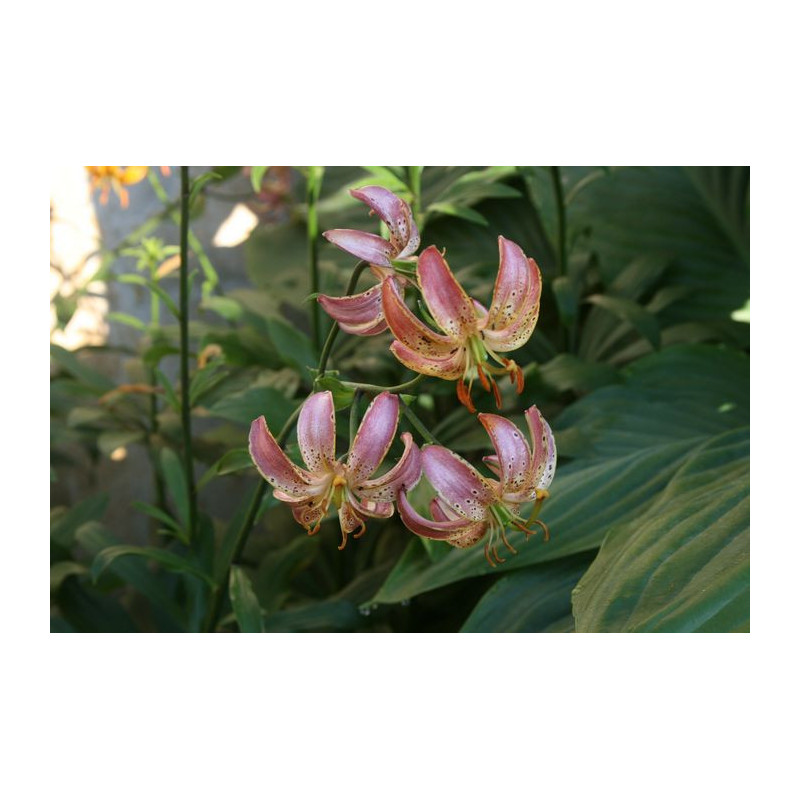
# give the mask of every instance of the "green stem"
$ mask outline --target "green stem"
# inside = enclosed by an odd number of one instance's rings
[[[423,166],[407,166],[406,169],[408,184],[412,194],[411,204],[412,212],[420,234],[422,233],[424,221],[422,210],[422,203],[421,180]]]
[[[196,530],[197,508],[193,461],[189,380],[189,290],[188,271],[189,197],[190,192],[189,175],[189,168],[182,165],[180,169],[181,177],[180,246],[180,363],[181,389],[181,417],[184,451],[184,465],[189,495],[189,540],[193,541]]]
[[[560,170],[558,166],[551,166],[551,174],[555,196],[556,204],[558,227],[558,272],[559,276],[566,274],[567,261],[566,224],[566,210],[564,201],[563,186]]]
[[[320,377],[324,376],[328,360],[332,349],[340,330],[338,324],[334,324],[329,333],[323,346],[317,371],[317,376]],[[370,265],[365,261],[359,261],[356,265],[345,290],[344,297],[353,294],[362,271]]]
[[[406,382],[392,386],[382,386],[371,384],[343,381],[342,385],[362,392],[375,394],[387,391],[393,393],[403,392],[407,390],[415,388],[427,376],[419,374],[412,379]]]
[[[428,444],[441,444],[413,411],[405,401],[401,397],[399,398],[402,411],[408,420],[417,430],[422,436]]]
[[[324,167],[318,166],[308,166],[306,199],[307,203],[307,233],[310,292],[315,295],[319,293],[318,244],[319,231],[318,212],[317,206],[321,190]],[[316,351],[320,352],[321,342],[321,329],[320,308],[318,303],[314,301],[311,305],[311,322],[313,343]]]
[[[221,609],[224,595],[229,583],[231,566],[239,560],[266,494],[269,484],[261,478],[257,489],[254,494],[246,516],[238,532],[231,554],[231,558],[227,566],[223,577],[214,589],[206,622],[205,630],[211,632],[215,631]],[[276,438],[278,445],[283,446],[302,408],[301,403],[287,420]]]

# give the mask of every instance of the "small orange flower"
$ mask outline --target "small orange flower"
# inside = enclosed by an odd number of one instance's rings
[[[125,187],[138,183],[146,177],[149,167],[145,166],[86,166],[85,168],[90,176],[92,192],[100,187],[101,191],[100,203],[104,205],[108,202],[109,189],[113,189],[120,199],[121,208],[127,208],[129,203],[129,196]],[[161,166],[162,175],[170,175],[169,167]]]

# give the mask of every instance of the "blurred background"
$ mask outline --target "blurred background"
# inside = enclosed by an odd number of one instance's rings
[[[51,631],[291,631],[430,632],[481,631],[748,631],[749,627],[749,167],[226,167],[194,166],[189,240],[192,452],[199,521],[190,537],[187,526],[188,480],[181,470],[182,440],[178,293],[180,198],[179,168],[64,167],[54,171],[51,190]],[[549,542],[510,534],[518,554],[492,569],[479,547],[464,551],[414,537],[396,518],[369,524],[367,535],[338,552],[338,522],[329,519],[316,537],[308,537],[283,506],[257,493],[261,482],[245,450],[249,422],[264,413],[272,430],[280,429],[311,389],[321,344],[331,325],[312,297],[312,273],[324,293],[342,295],[356,261],[320,237],[329,228],[381,229],[348,189],[369,184],[383,185],[412,203],[425,247],[435,243],[469,293],[487,305],[497,271],[499,234],[515,242],[541,266],[544,282],[540,319],[532,338],[512,356],[526,371],[522,395],[503,384],[503,413],[522,426],[522,412],[535,402],[555,430],[560,465],[542,516],[553,536]],[[484,430],[456,400],[453,383],[425,379],[407,400],[436,438],[477,464],[491,450]],[[353,396],[339,380],[393,385],[413,377],[388,351],[391,335],[339,337],[331,361],[341,434]],[[241,552],[236,547],[255,499],[257,511]],[[490,396],[473,393],[479,411],[496,411]],[[375,283],[366,273],[358,288]],[[292,438],[287,451],[298,461]]]

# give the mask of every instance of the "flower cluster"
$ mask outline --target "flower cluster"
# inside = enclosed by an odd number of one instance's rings
[[[364,535],[367,518],[388,518],[396,508],[405,526],[414,534],[465,549],[483,540],[486,559],[493,567],[505,560],[498,552],[499,542],[516,554],[505,532],[510,525],[532,536],[534,524],[543,530],[546,541],[550,531],[537,517],[555,472],[557,453],[551,428],[534,404],[525,413],[531,443],[512,421],[496,414],[477,414],[496,452],[482,460],[495,477],[486,477],[458,454],[436,443],[417,447],[410,433],[401,434],[404,450],[395,464],[376,477],[396,436],[401,400],[386,390],[376,396],[366,412],[346,456],[337,460],[334,402],[330,391],[312,393],[301,408],[297,426],[298,445],[306,470],[293,464],[275,439],[262,416],[251,424],[250,453],[261,474],[273,487],[276,498],[290,505],[295,518],[311,535],[316,533],[332,502],[339,515],[343,549],[349,534]],[[402,364],[419,374],[456,382],[457,399],[473,414],[472,388],[475,381],[493,394],[498,410],[503,405],[496,379],[506,374],[519,395],[525,387],[522,369],[506,354],[523,346],[531,337],[538,318],[542,284],[540,269],[514,242],[499,236],[499,266],[489,307],[468,295],[453,274],[442,252],[431,245],[415,256],[422,240],[408,203],[378,185],[350,191],[384,222],[390,238],[362,231],[338,229],[324,232],[325,239],[369,265],[378,283],[363,292],[340,297],[318,295],[318,302],[345,333],[373,336],[389,330],[394,338],[389,349]],[[436,493],[427,519],[416,510],[408,495],[424,475]],[[404,296],[410,288],[418,292],[433,327],[412,311]],[[526,503],[534,503],[527,517],[521,514]]]

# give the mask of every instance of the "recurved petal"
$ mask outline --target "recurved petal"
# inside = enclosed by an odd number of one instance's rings
[[[483,336],[487,346],[495,352],[508,352],[523,346],[531,336],[538,320],[539,310],[539,304],[529,305],[521,315],[505,328],[499,329],[494,329],[487,327],[483,329]]]
[[[400,293],[396,280],[392,277],[383,281],[381,288],[384,315],[389,327],[396,338],[409,349],[426,358],[433,359],[444,359],[453,356],[461,345],[457,339],[434,332],[417,318],[407,307]]]
[[[405,526],[414,533],[425,538],[448,541],[466,536],[481,528],[485,531],[486,523],[482,521],[476,522],[461,518],[441,521],[429,520],[419,514],[411,505],[406,496],[405,492],[401,490],[397,498],[397,508],[400,516]]]
[[[438,497],[433,497],[430,502],[429,507],[432,516],[435,521],[442,522],[457,519],[461,518],[453,511]]]
[[[353,493],[349,493],[348,500],[358,514],[362,517],[387,518],[392,516],[394,512],[394,506],[392,502],[375,500],[359,500]]]
[[[406,367],[422,374],[434,376],[446,380],[456,380],[463,376],[465,368],[465,351],[463,347],[454,347],[452,354],[444,359],[430,358],[422,355],[417,351],[408,347],[400,341],[394,341],[390,346],[391,351]]]
[[[399,415],[399,401],[397,396],[387,392],[381,392],[371,403],[361,421],[350,451],[346,464],[350,484],[356,486],[369,477],[383,461],[395,436]]]
[[[333,297],[325,295],[319,295],[317,300],[326,312],[336,321],[344,332],[356,335],[374,335],[386,330],[387,326],[383,315],[380,286],[376,285],[365,291],[354,295],[339,297]]]
[[[322,233],[323,237],[341,249],[358,258],[378,266],[391,267],[391,259],[393,255],[393,249],[390,242],[377,235],[355,230],[345,229],[333,229]]]
[[[533,478],[533,488],[545,489],[549,487],[554,477],[557,459],[557,454],[555,442],[550,426],[541,414],[535,404],[525,412],[531,435],[533,450],[533,462],[532,466]]]
[[[299,416],[297,427],[297,438],[302,458],[311,472],[329,472],[335,461],[335,448],[336,442],[334,402],[331,391],[323,391],[311,395],[304,403]]]
[[[387,226],[390,232],[393,255],[396,259],[403,258],[416,251],[420,241],[419,234],[410,209],[407,203],[392,192],[380,186],[367,186],[351,190],[352,196],[368,205],[372,210]]]
[[[459,515],[474,521],[485,520],[488,512],[488,507],[498,499],[496,494],[486,480],[469,464],[459,456],[448,449],[438,445],[426,445],[422,450],[422,464],[424,473],[434,488],[446,503]]]
[[[383,475],[373,480],[367,480],[356,487],[358,491],[365,500],[376,501],[394,501],[400,489],[411,490],[420,481],[422,468],[421,454],[410,433],[406,432],[400,436],[406,448],[396,465]]]
[[[507,328],[520,317],[529,315],[533,306],[538,309],[542,286],[540,271],[534,260],[527,258],[520,247],[516,243],[499,236],[500,265],[494,288],[493,295],[486,326],[490,330],[500,331]]]
[[[291,510],[294,517],[297,522],[308,530],[314,529],[321,521],[327,513],[328,507],[328,502],[324,496],[315,500],[311,499],[291,504]]]
[[[436,322],[444,332],[457,339],[464,339],[477,330],[478,314],[473,302],[453,275],[447,263],[435,246],[430,246],[420,255],[417,267],[417,275],[424,300]]]
[[[314,481],[310,475],[293,464],[288,458],[277,443],[269,430],[264,417],[262,416],[252,422],[249,437],[249,451],[255,465],[262,476],[275,488],[281,490],[287,494],[298,498],[308,495],[312,488]]]
[[[480,413],[478,418],[490,437],[498,458],[500,485],[500,495],[522,491],[531,484],[533,476],[531,466],[531,452],[523,434],[512,422],[496,414]]]
[[[338,511],[339,520],[341,529],[344,534],[348,534],[356,529],[364,526],[364,521],[349,501],[344,501]]]

